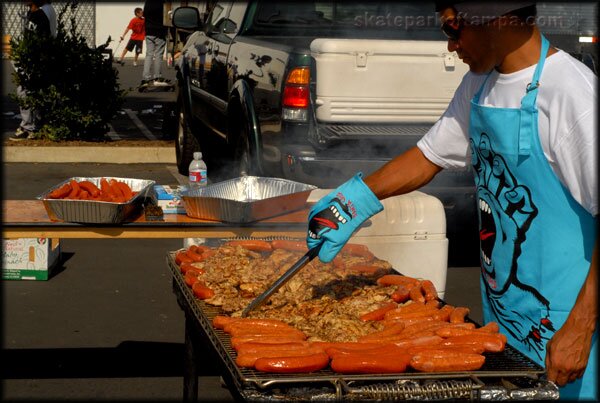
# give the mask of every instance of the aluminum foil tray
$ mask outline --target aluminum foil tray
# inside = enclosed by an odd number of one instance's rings
[[[154,192],[153,187],[156,181],[126,178],[104,177],[108,180],[113,179],[126,183],[134,192],[138,192],[133,198],[126,202],[121,203],[89,200],[51,199],[47,198],[48,194],[71,180],[81,181],[88,180],[100,188],[100,181],[103,177],[72,177],[56,185],[36,198],[42,200],[48,214],[51,219],[59,219],[68,222],[106,224],[114,224],[123,222],[130,214],[141,208],[142,204],[146,197],[152,197]]]
[[[209,185],[203,188],[193,190],[185,189],[181,192],[187,216],[196,218],[236,223],[246,223],[272,217],[303,208],[311,191],[317,188],[315,186],[283,179],[251,176],[245,176]]]

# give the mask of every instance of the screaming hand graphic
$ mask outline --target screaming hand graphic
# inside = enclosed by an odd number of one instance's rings
[[[518,260],[527,232],[538,213],[529,188],[518,183],[508,167],[502,155],[496,153],[492,148],[487,134],[482,133],[478,147],[471,141],[472,158],[478,197],[480,230],[480,250],[481,270],[490,307],[496,319],[516,339],[526,345],[541,358],[544,345],[543,340],[549,340],[555,330],[549,316],[549,302],[536,288],[520,281],[519,274],[528,269],[519,265]],[[543,311],[542,318],[531,316],[520,308],[525,307],[539,307]]]
[[[331,202],[332,204],[325,209],[319,212],[310,220],[309,224],[308,233],[311,238],[317,239],[327,232],[333,230],[338,230],[340,225],[346,224],[352,217],[347,204],[343,203],[339,198],[335,197]]]

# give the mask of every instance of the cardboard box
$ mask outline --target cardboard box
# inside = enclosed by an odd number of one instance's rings
[[[48,280],[52,270],[59,260],[60,252],[60,239],[36,238],[22,238],[18,239],[3,240],[3,256],[2,279],[7,280]]]
[[[179,193],[179,189],[168,186],[162,185],[155,185],[154,188],[157,198],[157,205],[162,208],[164,214],[186,214],[186,213],[183,201]]]

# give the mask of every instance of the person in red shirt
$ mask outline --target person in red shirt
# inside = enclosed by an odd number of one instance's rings
[[[135,47],[135,53],[133,65],[137,67],[137,62],[139,55],[143,49],[143,44],[145,37],[145,21],[143,15],[143,9],[138,7],[134,11],[135,17],[131,19],[126,29],[120,39],[122,41],[130,29],[132,31],[131,36],[126,46],[122,52],[118,63],[124,65],[123,59],[128,51],[133,51]]]

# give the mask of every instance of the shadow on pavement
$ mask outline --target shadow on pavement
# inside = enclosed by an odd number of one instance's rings
[[[35,349],[4,349],[3,354],[3,363],[11,365],[2,365],[2,379],[37,379],[60,378],[118,378],[141,377],[182,377],[183,373],[185,347],[183,343],[136,341],[124,341],[113,348],[57,348]],[[201,375],[205,376],[218,374],[210,372],[210,368],[202,368],[206,373]]]

